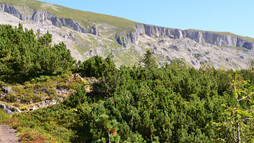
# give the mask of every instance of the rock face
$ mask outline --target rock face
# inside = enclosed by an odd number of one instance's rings
[[[137,45],[139,41],[139,36],[138,32],[131,32],[131,33],[124,35],[118,36],[117,34],[116,38],[117,42],[121,45],[125,47],[128,47],[132,45]]]
[[[184,37],[187,37],[199,43],[207,43],[219,46],[232,47],[243,47],[250,50],[251,49],[254,47],[254,43],[251,42],[247,40],[243,39],[239,37],[234,36],[226,35],[215,33],[203,31],[198,31],[186,30],[182,32],[184,33]]]
[[[116,39],[120,45],[125,46],[123,47],[128,47],[132,44],[136,45],[139,41],[139,35],[146,35],[150,37],[157,38],[161,37],[164,38],[179,39],[188,38],[197,42],[198,43],[207,43],[219,46],[228,47],[243,47],[247,49],[253,49],[254,45],[254,43],[252,42],[239,37],[234,36],[215,33],[211,32],[194,30],[184,30],[169,28],[162,27],[151,25],[143,24],[139,24],[134,28],[136,28],[136,32],[132,32],[121,37],[117,35]]]
[[[12,6],[4,3],[0,3],[0,11],[1,11],[14,15],[14,16],[20,18],[18,19],[24,20],[25,19],[19,10]]]
[[[38,23],[42,23],[47,21],[47,20],[52,22],[52,24],[58,27],[62,27],[64,26],[69,27],[78,32],[85,33],[90,33],[98,36],[100,35],[99,31],[96,26],[97,25],[93,25],[91,28],[91,30],[87,30],[83,27],[77,22],[71,19],[67,18],[62,18],[55,15],[47,11],[41,11],[39,10],[34,12],[34,14],[30,17],[22,15],[22,13],[16,8],[8,4],[4,3],[0,3],[0,11],[2,11],[8,13],[17,17],[21,20],[31,20]]]
[[[239,37],[221,34],[211,32],[194,30],[183,30],[168,28],[160,27],[152,25],[149,25],[143,24],[143,29],[141,25],[137,27],[140,35],[146,34],[147,35],[151,37],[157,37],[155,38],[162,37],[166,37],[174,39],[190,38],[190,39],[195,41],[198,43],[207,43],[219,46],[232,47],[243,47],[250,50],[251,49],[253,49],[254,45],[254,43],[252,42]]]
[[[37,11],[33,14],[32,19],[34,21],[40,23],[42,23],[48,20],[52,22],[52,24],[58,27],[60,27],[64,26],[69,27],[75,30],[76,31],[84,33],[89,33],[89,31],[85,30],[79,23],[72,20],[73,19],[65,18],[61,18],[49,12],[45,11]]]
[[[89,33],[94,34],[92,35],[100,36],[99,30],[98,29],[96,25],[94,24],[91,29]]]

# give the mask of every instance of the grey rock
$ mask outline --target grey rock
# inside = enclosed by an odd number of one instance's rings
[[[4,93],[8,94],[9,93],[13,93],[12,88],[7,86],[6,88],[6,86],[2,86],[2,89]]]
[[[161,39],[163,40],[159,40],[158,43],[165,43],[165,40]]]
[[[14,113],[13,112],[5,108],[6,109],[3,109],[4,112],[10,115]]]
[[[7,107],[5,105],[0,103],[0,107],[1,109],[5,109]]]
[[[4,112],[10,114],[16,113],[17,112],[21,112],[20,109],[7,105],[0,103],[0,108],[3,109]]]
[[[140,35],[145,35],[145,31],[144,26],[143,24],[137,24],[135,28],[136,28],[136,32]]]
[[[170,57],[168,56],[166,56],[166,58],[168,61],[172,61]]]
[[[49,12],[45,11],[37,11],[33,14],[32,19],[32,20],[38,23],[42,23],[47,21],[49,16]]]
[[[40,28],[40,29],[37,30],[37,32],[42,33],[44,32],[44,30]]]
[[[64,26],[69,27],[78,32],[87,33],[89,33],[89,31],[85,30],[79,23],[74,21],[74,20],[67,18],[62,18],[55,15],[51,13],[46,11],[41,11],[39,10],[35,12],[32,17],[32,20],[39,23],[42,23],[48,20],[52,22],[52,24],[58,27],[60,27]],[[91,34],[93,34],[92,32]]]
[[[0,3],[0,11],[2,11],[8,13],[17,17],[21,20],[30,20],[34,21],[38,23],[43,23],[47,21],[47,20],[52,22],[52,24],[58,27],[60,27],[64,26],[69,27],[78,32],[86,33],[90,33],[98,36],[100,35],[96,25],[93,26],[90,31],[81,26],[79,23],[69,18],[62,18],[55,15],[47,11],[40,11],[42,10],[35,11],[32,17],[25,16],[16,8],[15,7],[5,3]]]
[[[8,4],[4,3],[0,3],[0,11],[2,11],[10,14],[15,16],[16,17],[17,17],[22,20],[24,20],[25,19],[20,11],[14,7]]]
[[[140,23],[137,27],[136,25],[136,31],[141,34],[144,34],[148,36],[158,38],[158,37],[162,37],[166,38],[166,37],[175,39],[190,38],[190,39],[195,41],[198,43],[207,43],[219,46],[232,47],[243,47],[249,50],[253,49],[254,45],[254,43],[240,37],[222,34],[212,32],[193,30],[183,30],[168,28],[151,25],[143,24],[143,29]]]
[[[226,58],[226,61],[231,63],[233,61],[229,58]]]
[[[38,103],[30,108],[29,107],[28,111],[32,111],[42,108],[47,107],[51,105],[55,105],[57,102],[57,101],[53,99],[51,100],[46,100],[39,103]]]
[[[194,65],[196,65],[194,61],[192,61],[190,62]]]
[[[130,47],[130,45],[137,45],[139,41],[139,33],[137,32],[131,32],[131,33],[124,35],[118,36],[120,35],[116,35],[116,39],[119,44],[125,47]]]
[[[48,90],[46,88],[42,88],[41,91],[45,93],[48,93]]]
[[[142,32],[151,37],[167,37],[176,39],[180,39],[183,38],[183,34],[181,30],[177,29],[168,28],[162,27],[151,25],[144,24],[144,32]]]
[[[92,26],[92,30],[91,28],[90,33],[96,35],[96,36],[100,36],[100,33],[96,25],[95,24]]]
[[[179,48],[177,46],[173,45],[172,45],[168,48],[175,50],[175,51],[179,51]]]
[[[48,94],[48,96],[54,95],[54,93],[50,91],[49,92],[46,88],[42,88],[41,91]]]
[[[243,47],[250,50],[253,49],[254,45],[254,43],[246,41],[245,41],[243,45],[241,46]],[[239,46],[240,46],[240,45],[239,44]]]
[[[70,33],[69,36],[74,39],[75,39],[74,35],[72,34],[74,33]]]
[[[21,110],[18,108],[16,108],[16,111],[19,113],[21,113]]]
[[[64,35],[63,37],[67,39],[68,37],[68,35]]]
[[[205,52],[206,56],[207,55],[211,53],[208,51]]]

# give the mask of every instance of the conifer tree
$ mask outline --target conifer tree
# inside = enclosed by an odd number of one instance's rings
[[[233,82],[229,84],[232,86],[232,95],[235,103],[234,106],[227,106],[226,104],[222,104],[222,106],[226,108],[226,109],[223,114],[224,116],[225,114],[226,121],[225,121],[221,123],[215,123],[217,126],[226,128],[230,135],[230,137],[224,137],[229,139],[226,141],[233,141],[237,143],[241,143],[244,139],[245,140],[244,142],[249,139],[249,137],[245,135],[245,129],[247,128],[248,124],[249,121],[253,121],[254,119],[254,112],[253,107],[254,109],[254,102],[253,100],[254,92],[251,91],[254,89],[254,86],[249,86],[248,81],[242,80],[238,80],[242,78],[236,74],[238,73],[234,72]],[[246,109],[242,106],[242,102],[248,102],[250,108]]]
[[[158,66],[156,62],[154,57],[153,56],[152,52],[149,50],[148,49],[145,55],[143,61],[142,59],[142,63],[144,63],[145,67],[149,68],[149,69],[153,68],[157,68]]]
[[[14,28],[10,25],[0,25],[0,73],[2,80],[13,80],[20,81],[44,74],[53,74],[65,72],[71,69],[72,66],[75,62],[69,50],[67,50],[65,43],[60,43],[52,46],[52,35],[48,32],[37,39],[35,34],[33,30],[23,29],[23,27],[20,23],[19,26]]]

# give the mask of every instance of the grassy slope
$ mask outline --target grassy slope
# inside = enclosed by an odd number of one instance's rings
[[[89,24],[87,25],[94,23],[103,23],[108,24],[117,28],[120,30],[126,29],[127,30],[133,30],[133,27],[136,23],[132,21],[125,19],[117,17],[106,15],[91,12],[87,12],[73,9],[64,7],[62,6],[51,4],[46,3],[38,1],[32,0],[0,0],[0,2],[7,3],[16,6],[18,6],[20,10],[21,9],[27,6],[33,9],[40,10],[48,11],[60,17],[66,18],[70,18],[79,22],[84,25],[84,23]]]

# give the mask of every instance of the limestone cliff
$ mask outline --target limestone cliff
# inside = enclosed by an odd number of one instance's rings
[[[94,24],[91,28],[92,29],[86,29],[83,27],[77,22],[69,18],[65,18],[59,17],[47,11],[43,11],[37,10],[33,13],[32,17],[26,16],[21,13],[18,9],[8,4],[4,3],[0,3],[0,11],[2,11],[13,15],[21,20],[31,20],[40,23],[46,22],[47,20],[52,22],[52,24],[58,27],[62,27],[64,26],[69,27],[78,32],[86,33],[90,33],[98,36],[100,35],[98,30]]]
[[[139,33],[137,32],[132,32],[128,34],[118,35],[116,35],[116,39],[119,44],[125,47],[128,47],[132,45],[137,45],[139,41]]]
[[[144,24],[140,24],[136,26],[136,31],[138,32],[133,32],[129,34],[128,34],[123,38],[121,38],[117,37],[117,39],[118,43],[126,47],[130,45],[131,44],[137,44],[139,40],[139,35],[146,35],[155,38],[164,38],[179,39],[188,38],[197,42],[198,43],[207,43],[212,44],[217,46],[232,47],[243,47],[247,49],[253,49],[254,45],[254,43],[245,39],[235,36],[228,35],[215,33],[213,32],[202,31],[194,30],[184,30],[169,28],[162,27],[151,25]]]
[[[144,24],[144,33],[149,36],[152,37],[159,37],[159,36],[172,38],[176,39],[189,38],[197,42],[198,43],[207,43],[219,46],[234,47],[243,47],[247,49],[252,49],[254,45],[254,43],[244,39],[234,36],[227,35],[210,32],[205,31],[191,30],[181,30],[177,29],[167,28]]]
[[[24,18],[20,11],[14,7],[8,4],[2,3],[0,3],[0,11],[2,11],[10,14],[15,16],[16,17],[17,17],[22,20],[24,19]]]

